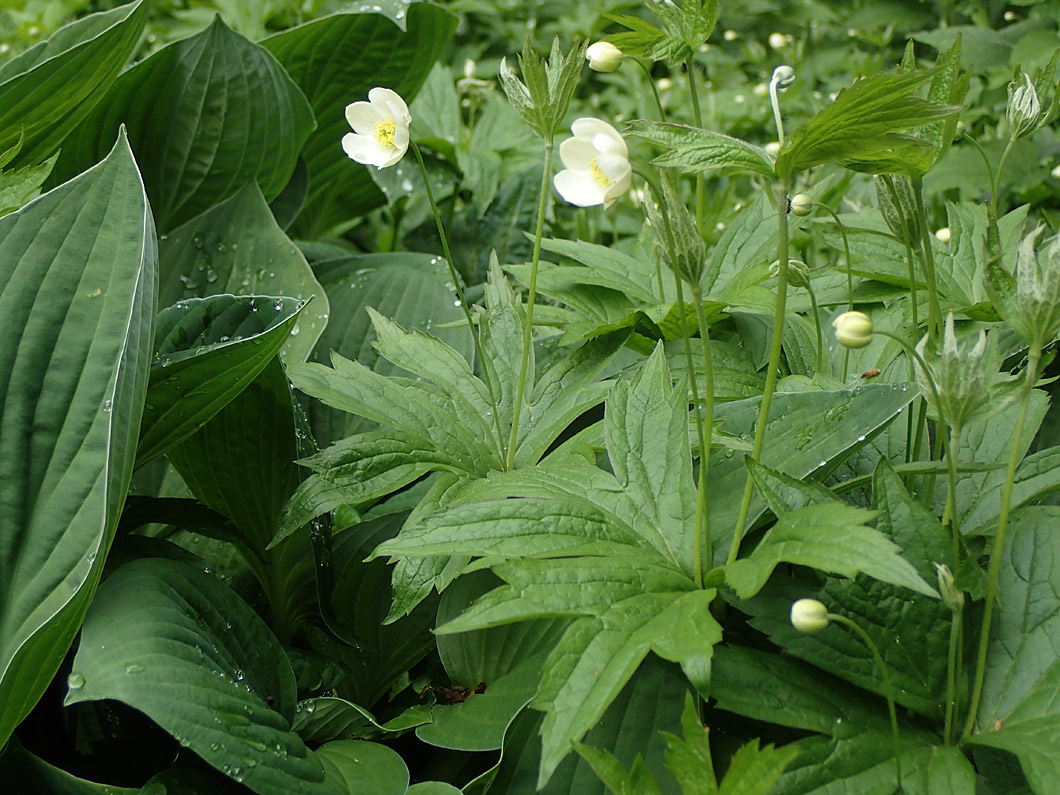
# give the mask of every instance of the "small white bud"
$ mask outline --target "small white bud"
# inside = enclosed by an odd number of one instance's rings
[[[781,145],[778,141],[774,141],[766,144],[765,148],[766,152],[774,157],[778,156],[781,150]]]
[[[609,42],[600,41],[588,46],[585,55],[591,69],[598,72],[608,73],[618,71],[623,59],[623,53],[619,48]]]
[[[843,346],[850,349],[865,347],[871,343],[873,327],[871,319],[864,313],[857,311],[848,311],[835,318],[833,324],[837,341]]]
[[[943,601],[952,611],[957,612],[963,608],[964,602],[964,593],[955,586],[953,575],[947,565],[936,563],[936,567],[939,589]]]
[[[768,38],[768,44],[773,49],[781,49],[787,46],[788,42],[788,37],[783,34],[778,32],[773,32]]]
[[[1051,171],[1050,174],[1055,178],[1060,179],[1060,165],[1056,165]]]
[[[956,141],[961,140],[965,136],[966,132],[966,124],[962,121],[958,121],[955,127],[954,135],[953,140]]]
[[[934,233],[936,238],[941,242],[945,244],[950,242],[951,236],[951,232],[948,227],[944,227],[939,229]]]
[[[753,94],[757,97],[763,98],[768,95],[768,86],[764,83],[759,83],[754,86],[753,90]]]
[[[788,65],[780,65],[774,71],[772,77],[772,82],[775,83],[778,89],[786,89],[795,79],[795,73],[793,68]]]
[[[723,39],[730,42],[735,40],[740,36],[736,31],[730,29],[725,31],[723,35]]]
[[[799,193],[792,197],[790,201],[790,212],[797,216],[803,217],[807,216],[811,213],[813,201],[811,197],[804,193]]]
[[[465,60],[463,68],[463,74],[466,79],[474,79],[477,65],[475,61],[469,58]]]
[[[657,87],[660,92],[670,90],[673,86],[673,81],[669,78],[661,78],[656,83]]]
[[[809,634],[817,633],[826,628],[829,624],[828,612],[826,606],[819,600],[804,598],[796,601],[792,604],[790,618],[792,624],[798,631]]]

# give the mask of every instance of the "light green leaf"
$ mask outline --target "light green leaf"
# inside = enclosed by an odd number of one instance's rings
[[[304,305],[295,299],[252,296],[220,295],[179,302],[159,314],[155,343],[155,355],[137,452],[137,465],[142,466],[197,431],[258,376],[280,350]]]
[[[719,795],[768,795],[773,792],[774,786],[784,770],[798,754],[798,750],[791,746],[778,749],[769,744],[759,749],[759,741],[755,739],[742,746],[732,757],[729,767],[718,791]]]
[[[136,49],[149,14],[150,3],[141,1],[87,16],[61,28],[53,35],[0,67],[0,152],[22,137],[19,164],[34,165],[42,162],[58,148],[65,138],[103,96]],[[105,144],[109,147],[117,131],[117,127],[107,132]]]
[[[46,181],[54,166],[57,154],[39,164],[16,170],[0,171],[0,216],[19,208],[37,195],[41,186]]]
[[[403,328],[427,332],[459,353],[470,362],[473,348],[471,334],[465,325],[452,325],[464,317],[456,301],[447,268],[438,256],[408,252],[390,253],[337,258],[314,264],[314,273],[327,292],[331,306],[331,317],[318,343],[313,360],[325,362],[333,350],[384,375],[397,374],[400,369],[381,356],[372,345],[371,323],[366,308],[371,307]],[[369,430],[362,418],[338,412],[313,400],[309,408],[315,437],[322,446],[359,431]]]
[[[56,170],[60,177],[78,172],[98,157],[103,146],[111,140],[119,123],[127,123],[132,148],[139,153],[144,179],[159,229],[168,231],[237,192],[250,178],[257,181],[267,201],[278,195],[290,180],[302,145],[316,124],[304,95],[270,53],[233,32],[218,17],[200,34],[169,44],[123,73],[95,108],[65,142]]]
[[[388,86],[410,104],[452,34],[456,18],[441,7],[429,3],[401,3],[363,3],[346,11],[319,18],[265,38],[260,44],[274,55],[306,96],[319,125],[300,150],[310,173],[309,194],[295,227],[302,237],[317,238],[328,230],[384,203],[384,198],[368,177],[367,167],[350,160],[340,148],[342,135],[351,131],[343,111],[350,102],[365,100],[372,86]],[[414,118],[413,137],[417,135]]]
[[[627,124],[626,133],[667,147],[670,151],[655,158],[652,162],[658,166],[679,168],[683,173],[697,173],[718,169],[735,169],[752,172],[770,178],[775,178],[772,158],[764,149],[737,138],[711,131],[690,126],[670,123],[638,120]]]
[[[43,693],[71,643],[98,582],[129,485],[147,378],[156,289],[154,231],[143,184],[123,133],[105,161],[0,221],[0,309],[7,325],[0,351],[0,488],[0,741],[4,743]]]
[[[321,763],[288,728],[295,705],[295,678],[282,648],[258,616],[218,579],[190,565],[162,559],[143,559],[127,564],[111,575],[100,589],[86,619],[80,646],[68,681],[67,704],[115,698],[139,710],[212,765],[259,793],[328,792]]]
[[[238,189],[232,196],[163,236],[160,245],[160,304],[165,305],[192,298],[223,294],[287,296],[309,302],[300,314],[281,352],[286,363],[305,361],[325,328],[330,311],[328,297],[301,253],[277,224],[257,184],[251,180]]]

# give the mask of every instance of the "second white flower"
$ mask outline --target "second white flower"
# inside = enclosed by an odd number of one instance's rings
[[[565,168],[556,175],[554,181],[556,189],[567,202],[582,207],[602,205],[607,208],[630,187],[632,175],[626,143],[614,127],[600,120],[592,118],[580,118],[571,125],[573,137],[564,141],[560,146],[560,157]]]

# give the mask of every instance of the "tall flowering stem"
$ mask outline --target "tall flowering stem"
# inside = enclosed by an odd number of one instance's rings
[[[531,269],[519,375],[511,428],[507,449],[506,468],[511,471],[514,467],[520,417],[524,394],[532,340],[533,313],[536,297],[536,285],[545,215],[548,203],[554,144],[551,137],[545,137],[543,174],[539,193],[537,217],[532,255]]]
[[[758,461],[763,447],[769,412],[777,381],[782,345],[788,281],[788,226],[787,222],[788,182],[782,179],[773,185],[777,203],[778,248],[777,255],[779,269],[772,338],[763,395],[756,427],[751,456],[753,460]],[[744,532],[754,488],[753,481],[749,470],[728,556],[729,564],[737,559]]]
[[[439,234],[443,251],[458,300],[463,311],[472,337],[476,360],[480,362],[484,361],[479,334],[475,323],[471,315],[463,290],[460,277],[456,269],[440,213],[432,190],[428,173],[419,148],[415,141],[409,141],[410,145],[417,160],[425,186],[425,190]],[[485,381],[493,411],[494,423],[499,445],[504,441],[498,416],[497,403],[490,380],[486,377]]]

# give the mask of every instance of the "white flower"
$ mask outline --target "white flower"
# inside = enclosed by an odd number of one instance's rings
[[[827,627],[829,623],[828,612],[826,606],[818,600],[805,598],[796,601],[792,604],[790,617],[792,625],[800,632],[811,634],[818,632]]]
[[[554,181],[556,189],[567,202],[583,208],[602,204],[606,209],[630,187],[632,171],[628,158],[628,150],[624,139],[610,124],[594,118],[582,118],[576,120],[571,127],[574,137],[565,140],[560,146],[560,157],[565,168],[556,175]]]
[[[623,53],[617,46],[605,41],[599,41],[589,46],[586,51],[585,56],[589,63],[590,69],[599,72],[613,72],[619,69],[623,58]]]
[[[375,166],[380,169],[393,165],[403,157],[409,145],[409,125],[412,120],[406,104],[397,93],[389,89],[378,87],[369,90],[369,101],[354,102],[346,107],[345,116],[354,131],[343,136],[342,147],[349,157],[359,163]]]

